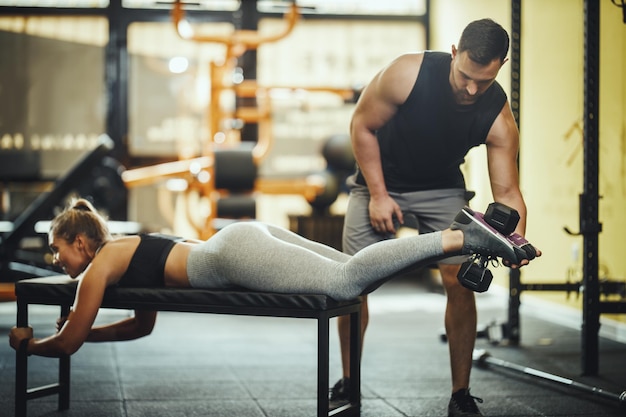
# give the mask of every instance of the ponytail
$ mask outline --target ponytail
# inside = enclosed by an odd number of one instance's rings
[[[71,201],[67,208],[65,209],[53,219],[50,225],[49,234],[65,239],[70,243],[74,242],[77,235],[82,234],[86,236],[93,245],[93,250],[112,238],[107,225],[106,219],[101,216],[90,202],[82,197]]]

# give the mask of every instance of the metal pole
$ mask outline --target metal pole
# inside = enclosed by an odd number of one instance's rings
[[[598,339],[600,323],[599,279],[598,274],[599,259],[598,236],[601,230],[598,210],[599,144],[599,30],[600,20],[598,0],[585,0],[584,21],[584,36],[585,40],[584,55],[584,160],[583,187],[583,192],[580,196],[579,208],[580,232],[583,237],[583,310],[582,333],[582,375],[597,375],[599,364],[599,343]]]
[[[521,0],[511,0],[511,55],[511,108],[519,130],[520,123],[521,94],[521,49],[522,7]],[[519,312],[521,291],[520,286],[521,282],[521,274],[519,269],[511,269],[509,272],[509,296],[507,330],[507,336],[511,344],[518,345],[520,340],[520,317]],[[519,166],[519,156],[518,158],[518,168]]]
[[[28,354],[23,350],[17,348],[16,353],[15,382],[15,417],[25,417],[27,413],[28,387]],[[17,303],[17,315],[16,319],[17,323],[17,327],[24,327],[28,326],[28,303],[18,300]]]
[[[491,365],[518,372],[524,374],[554,382],[569,386],[578,390],[582,391],[611,400],[619,402],[622,406],[626,405],[626,391],[623,391],[619,394],[608,392],[600,388],[587,385],[556,375],[528,367],[516,364],[492,357],[486,350],[474,350],[473,355],[474,363],[485,367]]]

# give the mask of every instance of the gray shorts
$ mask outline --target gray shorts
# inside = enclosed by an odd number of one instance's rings
[[[457,213],[468,203],[466,189],[440,189],[401,193],[389,192],[390,196],[395,200],[402,210],[404,218],[404,226],[415,228],[421,233],[426,233],[443,230],[449,227]],[[381,234],[374,231],[371,225],[369,215],[369,207],[370,195],[367,187],[352,183],[344,224],[342,244],[344,252],[351,255],[372,244],[386,239],[395,238],[395,234]],[[460,264],[466,260],[468,256],[457,256],[444,259],[439,263],[450,264]],[[400,226],[399,222],[396,226],[396,231]]]

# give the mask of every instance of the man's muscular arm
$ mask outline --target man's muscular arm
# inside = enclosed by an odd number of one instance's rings
[[[350,127],[352,143],[356,160],[365,179],[371,196],[369,208],[372,227],[379,232],[395,232],[393,219],[394,215],[402,224],[403,220],[401,210],[397,204],[388,194],[382,169],[380,150],[375,132],[386,124],[396,112],[398,107],[406,100],[416,80],[423,57],[421,53],[403,55],[399,57],[378,73],[364,90],[357,104],[352,118]]]
[[[508,102],[503,107],[490,130],[486,143],[487,147],[488,167],[492,192],[494,200],[514,208],[519,212],[520,219],[515,232],[521,236],[525,236],[527,217],[527,208],[520,189],[517,159],[519,148],[519,133]],[[541,256],[541,251],[536,248],[536,256]],[[529,262],[523,261],[522,266]],[[509,265],[516,268],[516,265]]]

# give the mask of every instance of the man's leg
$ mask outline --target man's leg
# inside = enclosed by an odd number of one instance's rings
[[[441,273],[443,283],[447,296],[447,303],[445,315],[445,326],[449,346],[452,386],[452,396],[448,409],[449,416],[482,416],[469,393],[470,376],[472,364],[472,357],[476,335],[476,327],[477,323],[474,293],[461,285],[457,278],[457,274],[460,269],[460,264],[466,260],[465,255],[453,258],[449,258],[438,265]],[[417,215],[420,233],[427,233],[447,228],[461,209],[468,204],[468,199],[472,197],[465,189],[444,189],[440,190],[419,191],[402,195],[407,202],[406,206],[408,211]]]
[[[476,310],[474,293],[461,285],[457,278],[457,274],[460,269],[460,264],[465,261],[466,257],[461,256],[453,258],[449,258],[438,264],[447,297],[447,305],[445,315],[445,324],[450,356],[453,393],[462,388],[468,389],[472,362],[472,356],[476,334]],[[403,195],[407,202],[408,211],[417,214],[420,233],[427,233],[448,228],[458,213],[467,203],[467,192],[463,189],[445,189],[414,192]]]
[[[350,320],[350,316],[338,316],[338,323],[339,339],[340,343],[343,377],[346,378],[350,377]],[[361,353],[363,349],[363,341],[365,333],[369,320],[367,298],[366,294],[365,296],[361,296],[362,303],[361,318]]]
[[[477,317],[474,293],[460,285],[456,277],[461,265],[445,265],[441,264],[440,269],[447,296],[447,303],[445,315],[445,326],[449,347],[452,382],[452,393],[464,388],[469,388],[470,375],[472,364],[472,357],[476,336]]]
[[[384,237],[378,234],[372,229],[369,218],[369,211],[368,207],[370,198],[369,192],[365,186],[360,186],[352,183],[344,223],[342,240],[343,252],[352,256],[363,248],[384,239]],[[341,354],[343,376],[335,385],[331,391],[329,406],[333,409],[346,403],[349,398],[348,386],[346,378],[350,378],[350,361],[349,340],[350,334],[349,329],[350,321],[349,316],[340,316],[337,321]],[[367,296],[362,296],[361,327],[361,353],[363,349],[364,336],[369,320]]]
[[[449,349],[452,384],[452,395],[448,407],[448,416],[478,417],[482,416],[474,400],[483,401],[471,396],[469,390],[472,356],[476,338],[477,314],[474,293],[460,285],[456,277],[461,265],[448,265],[440,264],[440,269],[447,296],[447,303],[445,315],[445,325]]]

